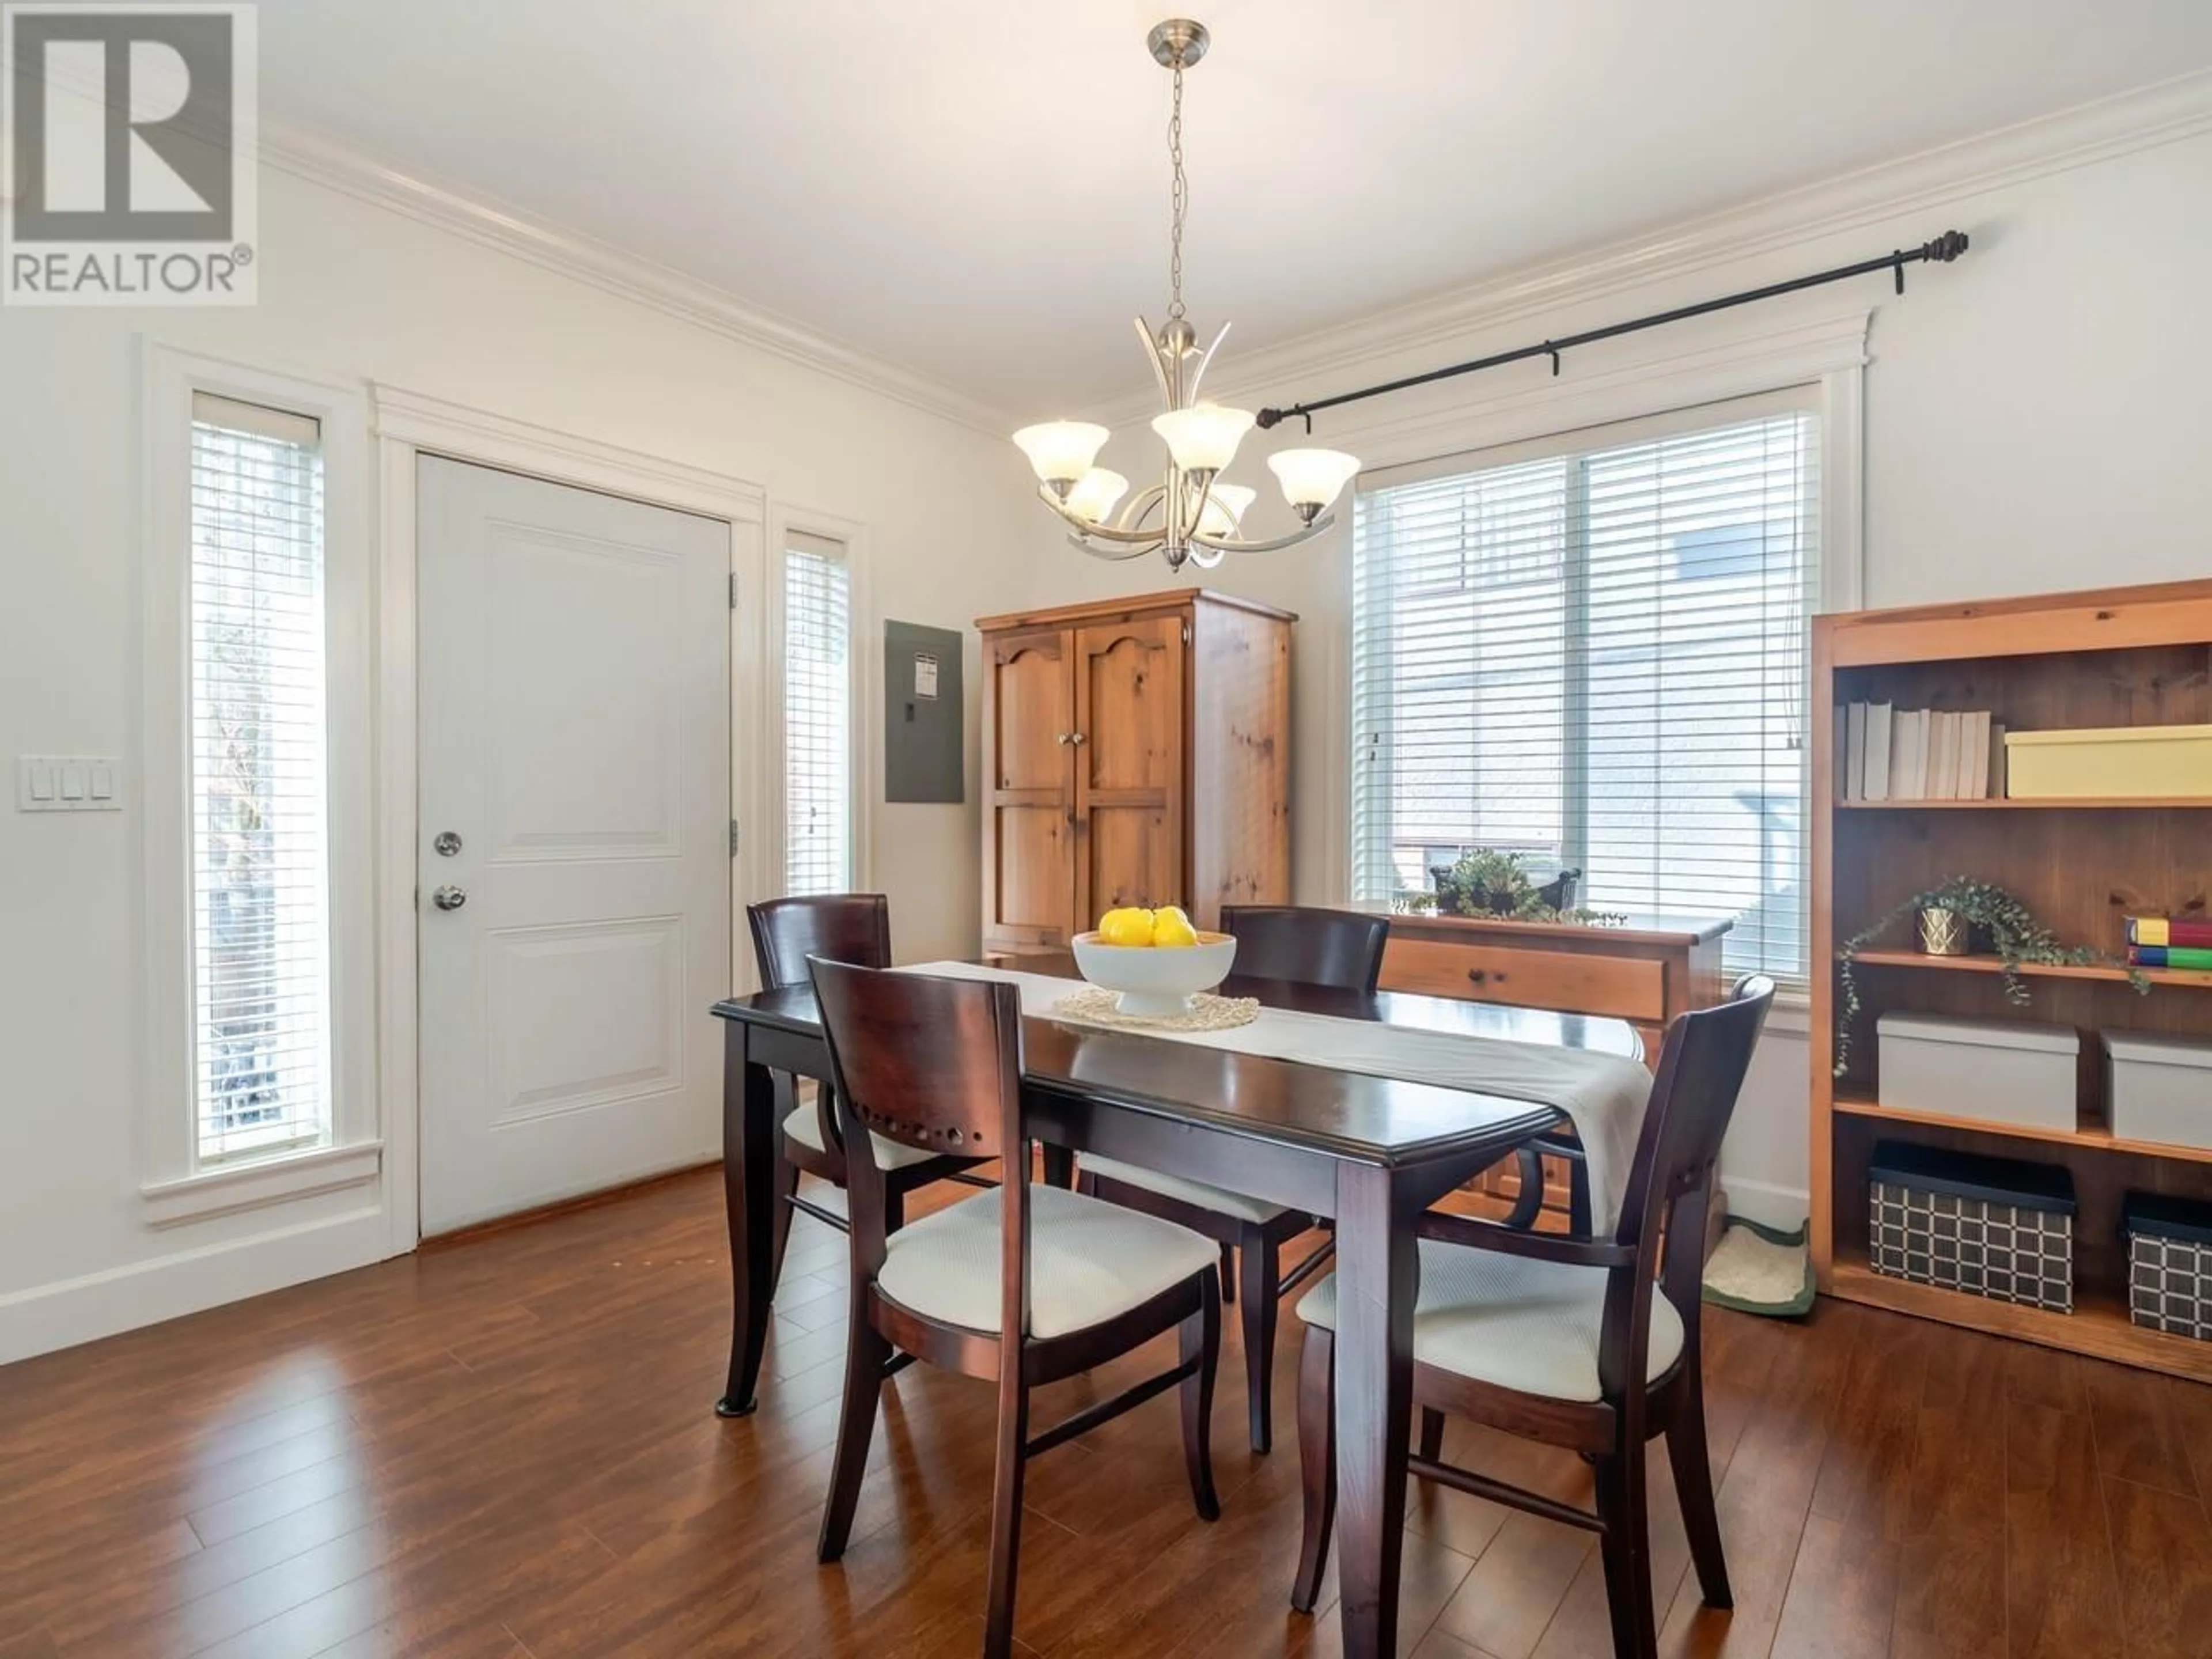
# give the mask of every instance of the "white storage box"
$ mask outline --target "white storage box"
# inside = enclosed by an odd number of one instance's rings
[[[1877,1020],[1880,1102],[1886,1108],[1985,1120],[1995,1123],[2069,1132],[2076,1129],[2081,1037],[2075,1029],[2023,1023],[1978,1021],[1932,1015],[1887,1013]]]
[[[2212,1040],[2110,1031],[2104,1037],[2108,1060],[2108,1109],[2114,1134],[2122,1139],[2212,1149]]]

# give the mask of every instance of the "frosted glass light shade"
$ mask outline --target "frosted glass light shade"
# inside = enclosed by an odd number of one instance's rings
[[[1085,476],[1109,434],[1105,426],[1080,422],[1050,422],[1025,427],[1013,434],[1013,440],[1027,456],[1037,477],[1049,485],[1071,485]]]
[[[1278,477],[1288,502],[1294,507],[1310,507],[1318,511],[1330,506],[1361,466],[1357,458],[1341,452],[1318,448],[1295,448],[1279,452],[1267,457],[1267,465]]]
[[[1241,519],[1257,495],[1251,488],[1216,482],[1212,486],[1197,528],[1199,533],[1222,539],[1237,534],[1241,526]]]
[[[1251,412],[1211,404],[1203,404],[1166,412],[1152,419],[1152,428],[1167,443],[1176,465],[1185,471],[1218,471],[1231,463],[1242,438],[1256,419]]]
[[[1067,509],[1085,524],[1096,524],[1106,519],[1128,489],[1128,481],[1124,476],[1105,468],[1093,467],[1077,482],[1065,500]]]

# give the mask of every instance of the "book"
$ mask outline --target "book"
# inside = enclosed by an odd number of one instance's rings
[[[1960,799],[1990,799],[1990,748],[1992,720],[1990,710],[1972,711],[1965,716],[1965,736],[1962,753]]]
[[[1990,728],[1990,756],[1986,798],[2001,799],[2008,798],[2008,756],[2005,724],[1993,720]]]
[[[1833,795],[1838,801],[1847,801],[1852,799],[1849,773],[1848,708],[1838,705],[1834,711],[1833,756]]]
[[[1855,801],[1864,799],[1865,746],[1868,704],[1861,702],[1849,704],[1847,722],[1845,799]]]
[[[1892,754],[1894,722],[1893,704],[1885,702],[1869,705],[1867,714],[1863,776],[1863,799],[1871,801],[1889,799]]]
[[[2130,965],[2212,971],[2212,948],[2196,948],[2152,946],[2134,946],[2129,952]]]
[[[1893,799],[1913,800],[1926,799],[1927,744],[1930,715],[1927,710],[1899,713],[1893,743]]]
[[[1958,744],[1958,726],[1955,715],[1944,711],[1932,715],[1932,737],[1927,799],[1954,799]]]
[[[2129,919],[2127,925],[2130,943],[2142,946],[2212,949],[2212,921],[2144,917]]]

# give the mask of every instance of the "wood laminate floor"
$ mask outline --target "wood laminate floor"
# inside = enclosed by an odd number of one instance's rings
[[[817,1568],[811,1553],[836,1418],[845,1297],[842,1238],[802,1218],[794,1236],[758,1415],[726,1424],[710,1412],[724,1368],[728,1297],[720,1186],[708,1175],[0,1371],[0,1659],[696,1659],[721,1655],[963,1659],[979,1649],[992,1391],[916,1366],[894,1381],[851,1551],[841,1569]],[[1699,1607],[1662,1458],[1653,1462],[1659,1612],[1666,1654],[1856,1659],[2203,1659],[2212,1652],[2212,1390],[1836,1303],[1802,1328],[1708,1313],[1711,1421],[1736,1609],[1725,1616]],[[1170,1398],[1041,1460],[1032,1471],[1018,1631],[1029,1650],[1056,1658],[1334,1654],[1334,1613],[1309,1622],[1286,1606],[1299,1524],[1290,1390],[1297,1326],[1285,1320],[1277,1454],[1255,1459],[1243,1447],[1241,1359],[1226,1354],[1215,1439],[1224,1516],[1209,1528],[1190,1513]],[[1609,1653],[1598,1558],[1589,1537],[1450,1493],[1419,1492],[1409,1513],[1405,1646],[1421,1659],[1564,1659]],[[1580,1463],[1455,1425],[1449,1455],[1567,1496],[1587,1488]],[[1046,1410],[1088,1397],[1082,1381],[1048,1394]]]

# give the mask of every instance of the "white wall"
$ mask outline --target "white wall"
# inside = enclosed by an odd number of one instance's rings
[[[270,169],[263,179],[260,305],[239,311],[0,311],[0,759],[40,753],[135,755],[138,740],[140,339],[313,377],[380,382],[744,479],[787,501],[862,521],[870,530],[873,615],[956,628],[1006,604],[1025,468],[1005,441],[429,226]],[[0,815],[0,1360],[368,1260],[382,1253],[386,1227],[374,1189],[359,1189],[156,1232],[141,1221],[138,1116],[142,861],[137,813],[35,815]],[[896,941],[906,958],[973,953],[979,908],[972,661],[967,806],[882,805],[879,776],[863,781],[873,812],[874,879],[893,896]],[[862,648],[881,650],[872,620]]]
[[[1763,252],[1551,307],[1516,302],[1515,315],[1492,326],[1437,331],[1414,348],[1368,354],[1361,344],[1387,326],[1372,321],[1265,356],[1278,375],[1242,379],[1232,333],[1208,395],[1248,406],[1310,398],[1848,263],[1961,228],[1973,247],[1955,266],[1913,268],[1902,301],[1882,274],[1571,354],[1559,389],[1671,352],[1686,359],[1753,331],[1860,305],[1875,308],[1865,376],[1863,604],[1885,606],[2212,575],[2212,404],[2203,390],[2212,365],[2212,137],[2197,136],[2052,170],[1996,188],[1929,189],[1920,171],[1897,182],[1911,210],[1864,214],[1850,228],[1766,240]],[[1305,902],[1341,902],[1331,841],[1343,830],[1341,633],[1347,623],[1348,544],[1341,532],[1297,550],[1231,560],[1201,580],[1297,610],[1296,890]],[[1804,1214],[1809,1063],[1800,1022],[1769,1036],[1729,1146],[1724,1173],[1740,1208],[1784,1223]],[[1376,465],[1405,460],[1420,428],[1443,430],[1492,401],[1542,391],[1550,368],[1536,362],[1322,415],[1314,434],[1256,440],[1232,474],[1275,496],[1258,456],[1279,442],[1339,445]],[[1027,599],[1035,603],[1164,585],[1158,562],[1106,566],[1053,547],[1049,521],[1041,521]],[[1140,423],[1117,432],[1103,459],[1141,483],[1154,472],[1157,442]]]

